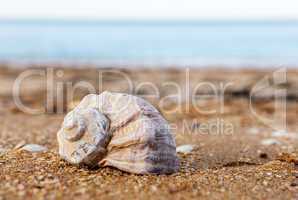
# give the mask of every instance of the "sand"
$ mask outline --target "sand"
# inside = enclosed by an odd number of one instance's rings
[[[60,126],[65,114],[58,109],[60,103],[65,106],[62,110],[66,111],[79,101],[88,91],[78,90],[74,99],[70,102],[64,99],[53,103],[53,109],[48,108],[45,114],[34,115],[22,112],[12,101],[12,88],[14,82],[22,70],[1,67],[0,75],[0,200],[15,199],[168,199],[298,199],[298,130],[297,117],[298,111],[296,95],[298,84],[298,72],[294,70],[288,71],[288,81],[281,85],[269,87],[254,97],[254,107],[261,116],[271,116],[275,113],[274,106],[274,89],[288,89],[287,108],[287,124],[288,132],[284,134],[265,124],[258,118],[252,114],[249,108],[249,93],[257,82],[267,75],[271,76],[273,71],[212,69],[190,69],[189,83],[185,82],[187,76],[184,71],[175,69],[155,70],[130,70],[126,69],[120,70],[129,77],[135,85],[145,81],[153,83],[159,88],[161,98],[174,92],[174,89],[163,85],[166,81],[172,81],[184,88],[194,88],[196,84],[205,81],[216,84],[232,82],[233,86],[227,88],[224,97],[224,111],[220,110],[219,98],[208,97],[212,92],[209,87],[201,87],[196,93],[205,95],[203,99],[199,99],[201,108],[211,110],[215,109],[215,113],[205,114],[197,111],[187,100],[187,94],[180,103],[168,101],[161,108],[158,99],[147,97],[145,98],[156,106],[173,126],[173,131],[177,145],[191,144],[195,146],[194,150],[189,154],[179,154],[181,165],[179,172],[171,175],[136,175],[123,172],[113,168],[96,168],[90,169],[83,166],[73,166],[60,159],[57,153],[56,133]],[[63,70],[63,77],[55,76],[55,81],[76,83],[80,81],[87,81],[94,85],[97,91],[110,90],[128,92],[124,79],[112,73],[104,75],[104,86],[97,85],[98,75],[96,69],[65,69],[61,68],[53,71]],[[36,76],[26,80],[22,86],[21,98],[28,106],[36,108],[45,108],[46,91],[44,77]],[[38,144],[47,147],[48,151],[41,153],[33,153],[22,151],[15,147],[23,144]],[[141,87],[134,94],[138,95],[151,94],[153,90],[149,87]],[[213,124],[224,127],[222,132],[204,127]],[[269,145],[264,145],[264,140],[272,140],[276,142]],[[178,106],[183,106],[176,111],[169,113],[168,111]]]

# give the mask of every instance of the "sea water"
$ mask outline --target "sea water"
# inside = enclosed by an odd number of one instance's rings
[[[131,64],[142,65],[154,65],[158,66],[167,65],[183,66],[188,65],[198,66],[211,65],[222,65],[235,66],[252,65],[256,66],[269,65],[278,67],[284,65],[298,66],[298,22],[294,21],[82,21],[36,20],[0,20],[0,62],[55,62],[60,61],[78,63],[82,62],[90,63],[127,65]]]

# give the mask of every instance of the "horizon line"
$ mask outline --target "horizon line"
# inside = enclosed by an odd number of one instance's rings
[[[163,25],[173,25],[177,24],[194,25],[196,24],[201,25],[212,25],[229,24],[233,25],[242,24],[246,25],[253,24],[289,24],[298,23],[298,19],[293,19],[295,18],[289,19],[261,18],[257,19],[255,18],[251,19],[245,18],[247,19],[239,19],[217,18],[219,19],[212,18],[206,19],[208,18],[202,19],[204,18],[198,19],[131,19],[127,18],[127,19],[97,18],[30,18],[32,17],[23,18],[13,17],[15,18],[0,17],[0,23],[3,24],[19,24],[17,23],[24,24],[24,23],[31,24],[37,24],[41,23],[54,24],[82,24],[91,25],[95,24],[116,25],[126,24],[139,25],[151,25],[149,24],[156,25],[160,24]]]
[[[83,21],[98,22],[113,21],[136,22],[140,21],[157,22],[161,21],[162,22],[169,22],[173,21],[174,22],[178,21],[187,22],[193,22],[216,21],[214,22],[220,21],[224,21],[222,22],[229,21],[236,22],[241,21],[241,22],[245,21],[250,22],[250,21],[255,22],[259,22],[257,21],[264,22],[276,22],[293,21],[297,21],[298,23],[298,18],[244,18],[237,18],[239,19],[231,18],[224,18],[220,17],[216,18],[138,18],[140,19],[134,18],[99,18],[93,17],[95,18],[87,17],[34,17],[6,17],[0,16],[0,21],[71,21],[69,22]]]

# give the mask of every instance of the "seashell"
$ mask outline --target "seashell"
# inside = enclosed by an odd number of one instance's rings
[[[22,148],[25,144],[26,146],[26,142],[23,140],[19,142],[14,148],[14,150],[16,150]]]
[[[57,135],[59,146],[59,153],[62,158],[71,163],[76,164],[86,164],[91,166],[98,165],[103,167],[107,166],[111,166],[127,172],[142,174],[154,173],[159,174],[167,174],[176,172],[179,167],[179,163],[176,152],[176,145],[167,122],[153,106],[141,98],[126,94],[118,93],[104,92],[99,95],[92,94],[85,97],[71,112],[67,114],[60,130]]]

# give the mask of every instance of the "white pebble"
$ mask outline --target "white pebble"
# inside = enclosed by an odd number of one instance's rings
[[[275,137],[284,137],[289,135],[289,133],[285,130],[280,130],[272,132],[272,136]]]
[[[182,153],[186,154],[191,153],[191,152],[194,148],[194,145],[180,145],[182,146],[178,146],[176,149],[177,154],[178,153]]]
[[[29,144],[25,145],[20,149],[23,150],[34,153],[40,152],[44,152],[47,151],[47,148],[43,146],[36,144]]]
[[[261,144],[264,145],[268,146],[271,145],[281,145],[281,142],[275,139],[265,139],[261,141]]]

